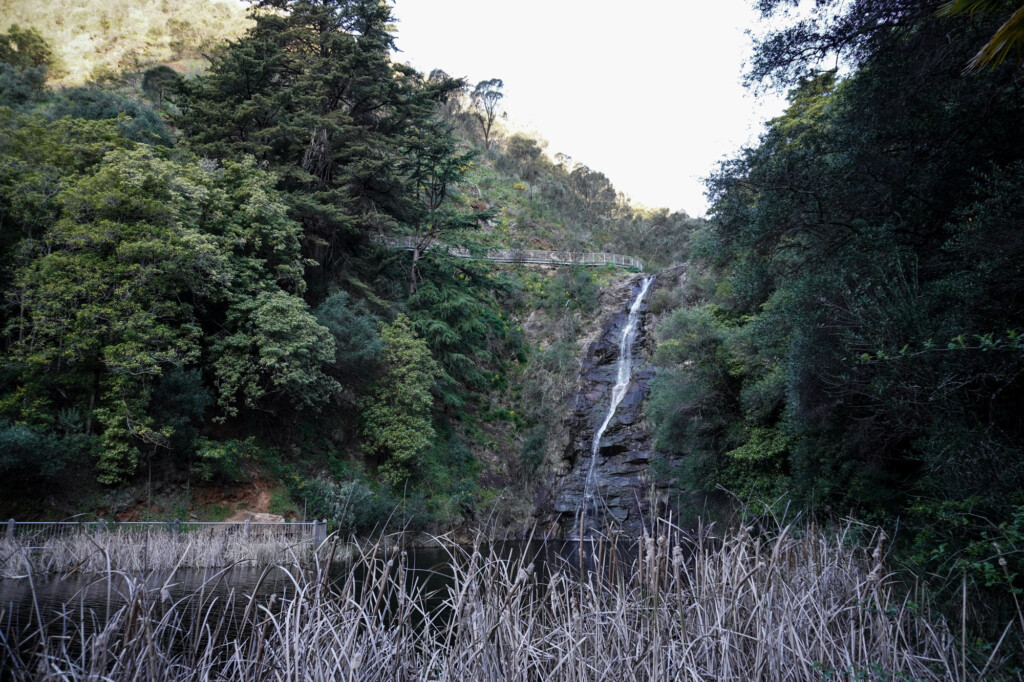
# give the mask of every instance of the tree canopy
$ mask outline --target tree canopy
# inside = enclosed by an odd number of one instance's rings
[[[692,490],[732,489],[750,502],[792,498],[812,509],[856,509],[885,518],[902,517],[930,568],[965,559],[1019,511],[1024,480],[1024,347],[1020,340],[1024,323],[1020,194],[1024,177],[1024,140],[1018,131],[1024,96],[1014,63],[965,75],[964,67],[1002,20],[995,15],[940,17],[938,2],[867,0],[851,3],[819,3],[815,16],[764,38],[753,62],[752,77],[791,86],[787,112],[771,122],[759,142],[723,164],[710,180],[713,220],[695,242],[696,261],[716,275],[719,284],[703,291],[704,306],[675,313],[660,329],[659,358],[663,368],[651,401],[662,448],[689,455],[679,477]],[[783,3],[761,2],[768,13]],[[837,53],[845,69],[834,69]]]

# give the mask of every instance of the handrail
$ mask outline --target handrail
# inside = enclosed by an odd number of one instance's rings
[[[492,249],[485,251],[483,255],[474,255],[468,248],[449,245],[438,241],[406,236],[402,237],[394,237],[380,236],[377,241],[395,249],[410,250],[444,249],[451,255],[462,258],[525,264],[612,265],[643,270],[642,261],[631,256],[600,252],[586,252],[554,251],[523,249]]]

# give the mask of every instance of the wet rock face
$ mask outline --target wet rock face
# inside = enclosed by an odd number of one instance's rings
[[[637,334],[631,353],[632,373],[626,393],[604,433],[598,446],[591,483],[594,501],[587,513],[587,526],[605,527],[611,522],[628,533],[641,533],[649,510],[649,487],[647,471],[652,454],[652,442],[643,407],[654,370],[647,365],[652,349],[650,329],[651,318],[644,303],[640,310]],[[567,419],[571,437],[564,455],[568,472],[556,481],[551,502],[556,519],[564,535],[571,537],[578,535],[577,518],[583,504],[592,460],[591,453],[594,436],[606,417],[615,383],[620,340],[628,318],[628,308],[640,289],[640,278],[631,281],[632,294],[624,305],[606,319],[599,337],[588,348],[581,367],[581,382]]]

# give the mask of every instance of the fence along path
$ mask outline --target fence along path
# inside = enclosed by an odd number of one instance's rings
[[[643,264],[639,259],[626,255],[597,252],[550,251],[521,249],[493,249],[485,251],[482,255],[473,253],[467,248],[454,246],[435,241],[424,242],[414,237],[380,237],[379,242],[396,249],[415,250],[418,246],[423,250],[435,248],[446,249],[449,254],[462,258],[524,264],[602,265],[609,264],[643,271]]]
[[[143,522],[108,521],[101,518],[97,521],[45,522],[19,522],[12,518],[2,525],[5,529],[4,536],[7,540],[30,537],[37,540],[59,537],[64,538],[83,533],[115,533],[127,535],[145,534],[149,532],[163,532],[176,537],[180,534],[202,530],[213,530],[236,533],[248,538],[250,531],[271,532],[293,540],[309,541],[316,545],[325,541],[327,533],[327,521],[291,522],[219,522],[177,521]]]

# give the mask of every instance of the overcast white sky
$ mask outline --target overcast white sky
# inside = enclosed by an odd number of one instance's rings
[[[750,0],[640,0],[612,3],[589,0],[519,0],[513,4],[485,0],[396,0],[398,61],[406,61],[423,72],[439,67],[453,76],[467,77],[471,84],[494,77],[504,80],[504,108],[510,118],[549,141],[548,153],[564,153],[609,177],[615,186],[639,203],[702,215],[707,208],[702,180],[722,158],[755,140],[762,121],[780,113],[784,102],[776,96],[759,100],[741,86],[744,61],[750,57],[751,39],[743,31],[757,26]]]

